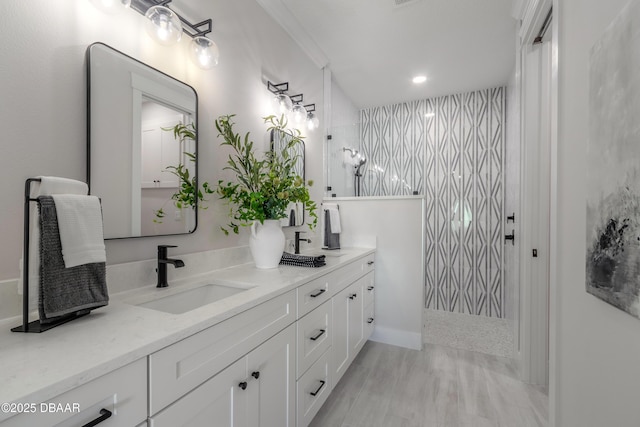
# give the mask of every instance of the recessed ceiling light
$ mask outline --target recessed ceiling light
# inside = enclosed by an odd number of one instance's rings
[[[418,75],[420,76],[415,76],[412,81],[416,84],[424,83],[427,79],[427,77],[423,75]]]

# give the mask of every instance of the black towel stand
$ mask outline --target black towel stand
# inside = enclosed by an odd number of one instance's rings
[[[31,197],[31,184],[34,182],[41,182],[41,178],[28,178],[25,182],[24,215],[23,254],[23,321],[22,325],[12,328],[11,331],[15,332],[34,333],[40,333],[56,327],[60,325],[83,316],[90,313],[86,310],[66,315],[44,324],[37,320],[29,322],[29,282],[30,226],[30,202],[37,202],[37,199]]]

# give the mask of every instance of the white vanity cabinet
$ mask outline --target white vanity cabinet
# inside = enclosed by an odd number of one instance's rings
[[[295,336],[295,325],[291,325],[273,337],[168,407],[149,419],[149,427],[198,427],[206,425],[212,425],[228,427],[269,427],[274,426],[295,427],[295,366],[294,362]]]
[[[294,290],[263,303],[161,350],[149,356],[149,401],[150,415],[154,415],[167,406],[209,379],[291,324],[296,321],[296,292]]]
[[[340,379],[373,331],[373,322],[369,323],[369,318],[373,318],[374,307],[372,290],[367,289],[373,286],[374,273],[370,272],[336,294],[332,299],[333,342],[332,347],[332,380],[335,385]]]
[[[373,323],[367,323],[368,316],[373,316],[374,304],[374,275],[373,271],[374,255],[372,254],[364,258],[355,261],[298,288],[298,306],[299,316],[297,324],[298,331],[297,354],[298,373],[297,390],[297,427],[307,427],[373,331]]]
[[[90,424],[100,427],[134,426],[144,422],[147,416],[147,376],[146,357],[80,386],[43,403],[31,403],[33,411],[21,413],[0,423],[4,427],[77,427],[86,425],[95,420],[104,419],[96,424]],[[112,414],[107,418],[108,412]]]

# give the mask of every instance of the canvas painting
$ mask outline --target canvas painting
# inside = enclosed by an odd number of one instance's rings
[[[629,3],[611,24],[590,52],[589,135],[587,155],[586,290],[595,296],[636,317],[640,317],[640,83],[640,0]]]

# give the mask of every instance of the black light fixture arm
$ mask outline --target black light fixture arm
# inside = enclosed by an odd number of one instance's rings
[[[315,112],[316,110],[315,104],[313,103],[314,104],[310,104],[304,105],[304,106],[307,112]]]
[[[299,104],[303,102],[303,94],[298,94],[296,95],[289,96],[293,104]]]
[[[267,83],[267,87],[270,92],[277,95],[280,94],[287,92],[289,90],[289,86],[288,82],[286,82],[275,84],[269,81]]]

